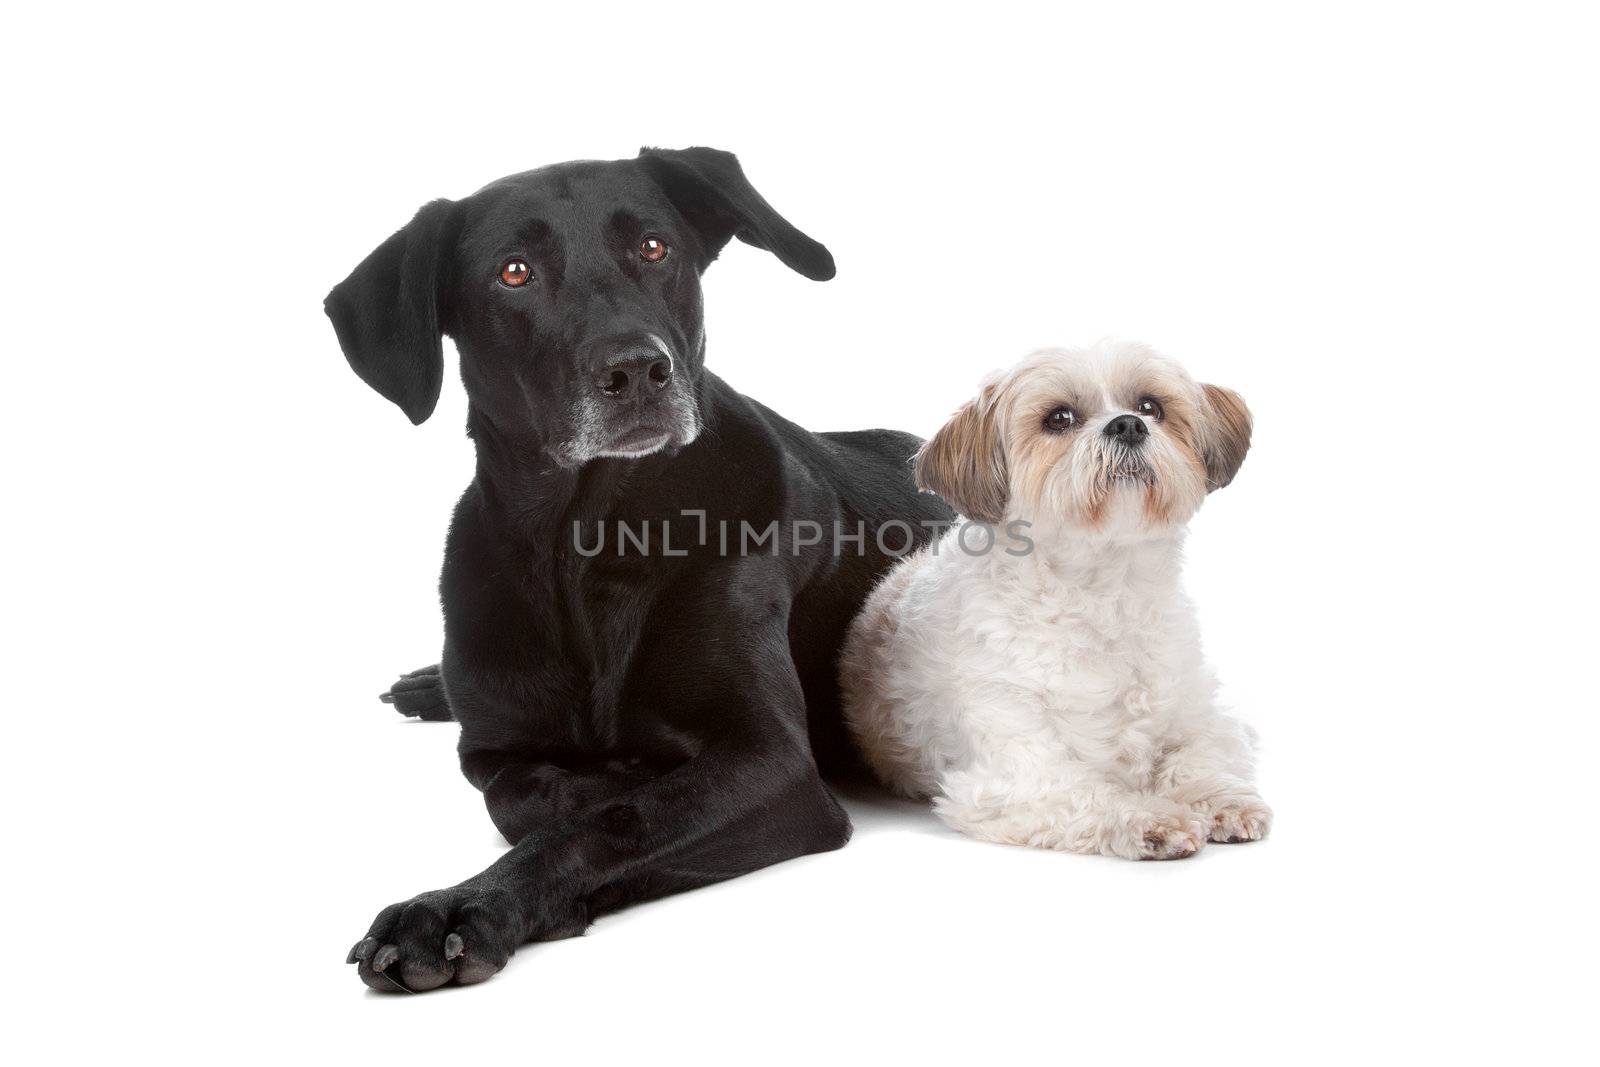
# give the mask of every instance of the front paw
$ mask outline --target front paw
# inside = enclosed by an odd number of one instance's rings
[[[364,938],[351,949],[346,962],[357,964],[360,979],[372,989],[387,992],[420,992],[453,983],[465,985],[484,981],[501,970],[519,945],[528,937],[528,921],[510,892],[481,887],[469,882],[453,888],[426,893],[382,910]]]
[[[1198,852],[1207,840],[1207,823],[1191,811],[1175,807],[1171,810],[1144,810],[1131,812],[1115,854],[1128,858],[1143,860],[1165,860],[1186,858]]]
[[[1263,801],[1254,797],[1245,797],[1210,805],[1211,827],[1208,835],[1211,841],[1225,843],[1238,843],[1259,840],[1268,835],[1272,819],[1272,811]]]

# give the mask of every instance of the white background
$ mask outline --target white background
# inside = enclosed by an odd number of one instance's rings
[[[4,45],[6,609],[6,1002],[36,1060],[144,1049],[181,1061],[562,1062],[1289,1062],[1399,1056],[1573,1060],[1589,1047],[1594,1000],[1595,474],[1597,199],[1595,23],[1574,5],[1047,5],[708,7],[677,3],[575,16],[583,4],[230,10],[223,5],[11,14]],[[349,373],[320,307],[324,292],[423,203],[547,161],[630,156],[643,144],[734,149],[767,198],[836,254],[838,279],[819,286],[736,244],[705,279],[711,365],[735,385],[816,430],[883,424],[930,434],[986,373],[1037,346],[1115,334],[1147,340],[1249,399],[1258,433],[1242,475],[1195,520],[1187,576],[1231,701],[1264,735],[1262,788],[1279,815],[1272,839],[1172,864],[1136,864],[967,843],[913,806],[857,797],[851,846],[600,921],[584,939],[527,948],[487,986],[400,999],[367,993],[341,959],[381,905],[474,873],[503,847],[453,760],[454,726],[405,723],[373,698],[396,671],[435,661],[441,632],[434,586],[449,507],[472,473],[454,357],[438,414],[419,430]]]

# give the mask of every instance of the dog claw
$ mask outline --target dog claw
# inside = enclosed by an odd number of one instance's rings
[[[379,946],[377,939],[368,936],[354,945],[347,956],[346,963],[350,964],[369,959]]]
[[[446,936],[444,944],[444,956],[446,960],[452,960],[464,955],[464,941],[459,934],[453,932]]]
[[[400,958],[399,948],[391,944],[382,946],[371,960],[371,965],[373,970],[380,973]]]

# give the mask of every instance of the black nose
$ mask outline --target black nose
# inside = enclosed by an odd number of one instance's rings
[[[1122,444],[1132,447],[1142,445],[1148,435],[1148,429],[1144,421],[1136,415],[1126,414],[1112,419],[1104,428],[1105,435],[1116,438]]]
[[[629,400],[643,393],[647,395],[664,388],[670,383],[673,372],[673,362],[670,356],[653,347],[630,349],[612,354],[599,365],[593,376],[594,385],[601,394],[614,400]]]

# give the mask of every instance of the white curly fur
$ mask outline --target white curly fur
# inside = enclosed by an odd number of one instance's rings
[[[1196,384],[1174,364],[1140,345],[1104,342],[1088,349],[1038,352],[987,387],[925,450],[918,467],[925,484],[956,500],[984,497],[966,482],[992,467],[1005,512],[985,519],[1028,520],[1034,552],[969,554],[957,543],[958,530],[898,565],[875,590],[852,626],[840,666],[847,719],[875,773],[906,795],[932,798],[937,815],[964,834],[995,841],[1138,859],[1178,858],[1198,851],[1208,841],[1255,840],[1267,834],[1272,814],[1252,786],[1254,732],[1215,707],[1216,681],[1203,659],[1194,608],[1180,587],[1184,526],[1211,487],[1227,483],[1248,447],[1249,419],[1236,395]],[[1159,398],[1167,417],[1145,419],[1150,436],[1139,450],[1120,449],[1101,431],[1114,416],[1135,412],[1144,395]],[[1044,417],[1058,406],[1072,406],[1079,424],[1065,435],[1045,430]],[[949,450],[997,447],[994,463],[951,463]]]

